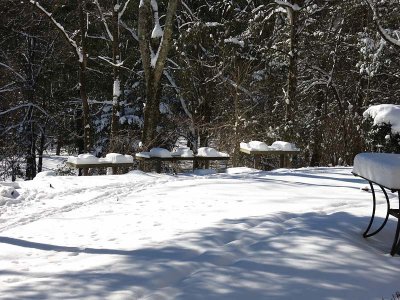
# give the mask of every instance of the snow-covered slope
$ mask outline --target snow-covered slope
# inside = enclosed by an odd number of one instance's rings
[[[81,177],[40,176],[35,180],[6,186],[15,188],[15,194],[7,196],[0,207],[0,299],[308,299],[389,299],[399,288],[397,276],[400,265],[400,260],[388,254],[395,224],[392,219],[381,234],[365,241],[361,235],[369,220],[371,205],[370,193],[360,190],[366,183],[352,176],[349,168],[317,168],[263,172],[246,168],[233,168],[223,174],[185,175],[148,174],[137,171],[124,175]]]

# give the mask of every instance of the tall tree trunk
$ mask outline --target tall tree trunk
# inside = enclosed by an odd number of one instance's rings
[[[41,172],[42,172],[43,166],[43,156],[45,144],[46,139],[45,136],[44,127],[43,129],[40,136],[40,140],[38,152],[38,160],[37,169],[38,173]]]
[[[33,179],[36,175],[36,146],[35,148],[36,141],[36,137],[34,132],[33,123],[33,106],[30,106],[28,110],[26,123],[27,121],[26,130],[27,143],[26,166],[26,174],[25,179],[29,180]],[[32,91],[29,93],[32,97],[33,95]],[[29,99],[32,101],[32,98],[30,98]]]
[[[82,102],[83,122],[83,137],[84,151],[87,152],[92,149],[92,132],[90,118],[90,112],[87,93],[86,86],[86,76],[87,62],[86,39],[86,33],[87,31],[85,19],[84,7],[86,0],[79,0],[78,5],[79,23],[81,35],[81,52],[79,74],[80,94]]]
[[[110,145],[110,151],[112,152],[119,151],[118,138],[119,118],[118,114],[119,110],[119,104],[121,92],[121,86],[119,70],[118,64],[121,60],[121,56],[119,44],[120,43],[119,34],[119,9],[116,8],[119,7],[119,0],[113,0],[112,25],[112,33],[113,41],[112,39],[113,61],[113,96],[112,115],[111,122]]]
[[[285,139],[290,140],[294,139],[295,118],[295,114],[297,106],[296,99],[297,94],[298,66],[297,67],[298,61],[298,37],[297,33],[298,27],[298,12],[291,7],[287,7],[287,11],[289,26],[289,52],[288,67],[287,86],[285,104],[285,122],[286,126]],[[293,5],[297,5],[300,4],[300,0],[293,0]]]
[[[167,11],[165,18],[165,23],[163,35],[159,43],[157,50],[153,52],[152,45],[152,39],[151,32],[153,28],[153,23],[152,6],[150,0],[142,0],[139,9],[139,18],[138,23],[139,44],[142,62],[145,76],[146,90],[146,105],[144,111],[144,123],[142,137],[143,148],[148,149],[158,144],[157,127],[159,123],[159,118],[160,114],[159,110],[160,100],[161,79],[171,42],[174,22],[177,5],[179,0],[169,0]],[[155,36],[154,40],[160,38]],[[158,18],[158,10],[157,15]]]
[[[321,162],[322,152],[322,146],[321,148],[322,140],[322,134],[323,130],[322,125],[322,116],[323,104],[325,101],[325,95],[323,91],[320,91],[316,96],[316,105],[314,115],[314,119],[311,140],[311,151],[310,166],[320,166]]]

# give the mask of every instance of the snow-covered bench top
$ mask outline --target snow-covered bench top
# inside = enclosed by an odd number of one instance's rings
[[[213,159],[217,160],[221,159],[224,160],[229,159],[229,155],[225,153],[217,151],[213,148],[209,147],[200,147],[198,151],[197,155],[194,155],[192,150],[188,148],[179,148],[172,152],[168,151],[167,149],[161,148],[153,148],[148,152],[140,152],[135,154],[136,158],[141,160],[146,159],[174,160],[194,160],[203,158],[212,160]]]
[[[124,155],[116,153],[108,153],[105,158],[98,158],[93,155],[89,154],[81,154],[76,157],[70,156],[67,161],[69,164],[76,165],[99,165],[122,164],[132,164],[133,162],[133,157],[130,155]]]
[[[400,154],[382,153],[361,153],[357,154],[354,160],[353,170],[353,174],[357,175],[382,186],[392,190],[400,190]]]
[[[290,153],[291,152],[298,152],[301,150],[298,148],[293,144],[288,142],[280,141],[276,141],[270,146],[269,147],[266,143],[259,141],[251,141],[247,143],[243,142],[240,143],[240,151],[249,154],[266,153],[270,152],[271,153],[281,152],[280,153],[286,152]]]

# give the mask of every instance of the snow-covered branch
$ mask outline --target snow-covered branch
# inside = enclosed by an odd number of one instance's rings
[[[151,38],[161,38],[163,35],[163,31],[161,27],[159,22],[158,5],[156,0],[151,0],[151,6],[153,11],[154,21],[154,26],[153,30],[151,34]]]
[[[23,81],[27,80],[21,75],[21,74],[17,72],[9,66],[5,64],[0,62],[0,66],[5,68],[9,70],[19,78]]]
[[[130,3],[130,0],[127,0],[124,5],[122,9],[120,9],[118,15],[119,19],[122,17],[125,12],[127,8],[129,3]],[[115,6],[114,9],[117,9]]]
[[[96,5],[99,12],[100,17],[102,22],[104,26],[109,39],[112,41],[114,39],[112,34],[108,26],[107,21],[106,21],[103,13],[99,3],[98,0],[94,0],[94,2]]]
[[[68,34],[63,26],[55,20],[51,13],[46,10],[39,2],[34,0],[30,0],[31,5],[32,4],[39,9],[42,13],[46,15],[67,40],[69,44],[73,47],[79,59],[79,62],[83,62],[83,56],[81,48],[77,45],[76,41],[71,38]]]
[[[165,70],[164,69],[164,74],[170,83],[173,88],[175,89],[178,94],[180,94],[180,91],[176,83],[170,74]],[[189,110],[188,109],[185,101],[181,95],[179,95],[179,98],[183,109],[187,116],[193,121],[193,117]]]
[[[98,58],[104,61],[105,61],[111,65],[115,67],[122,67],[124,63],[123,61],[117,62],[119,63],[114,63],[108,58],[102,56],[98,56]]]
[[[292,4],[286,1],[279,0],[275,0],[275,3],[281,6],[285,6],[284,7],[292,9],[294,11],[299,11],[301,8],[296,4]]]
[[[48,116],[48,114],[44,109],[39,106],[32,103],[28,103],[24,104],[10,108],[10,109],[3,111],[0,112],[0,116],[5,115],[17,110],[24,108],[30,108],[32,107],[37,109],[43,113],[44,115]]]
[[[373,18],[378,29],[378,31],[384,40],[393,45],[400,48],[400,40],[398,40],[390,36],[386,30],[382,27],[378,14],[374,6],[371,1],[372,0],[363,0],[367,2],[373,13]]]
[[[129,27],[126,23],[121,20],[119,20],[119,24],[130,33],[133,38],[137,41],[139,40],[139,38],[137,32],[133,29]]]

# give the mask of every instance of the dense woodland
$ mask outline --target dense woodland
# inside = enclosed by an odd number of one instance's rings
[[[0,178],[17,177],[32,179],[42,168],[41,158],[44,151],[53,149],[59,152],[62,148],[72,154],[90,152],[100,156],[110,152],[130,154],[156,146],[171,149],[179,137],[184,137],[194,151],[201,146],[212,146],[231,154],[233,166],[242,164],[238,149],[240,141],[259,140],[270,144],[277,139],[295,143],[302,151],[297,163],[303,166],[351,164],[355,154],[368,149],[368,127],[361,114],[371,105],[383,103],[400,104],[400,4],[398,0],[183,0],[54,0],[26,1],[2,0],[0,26]]]

